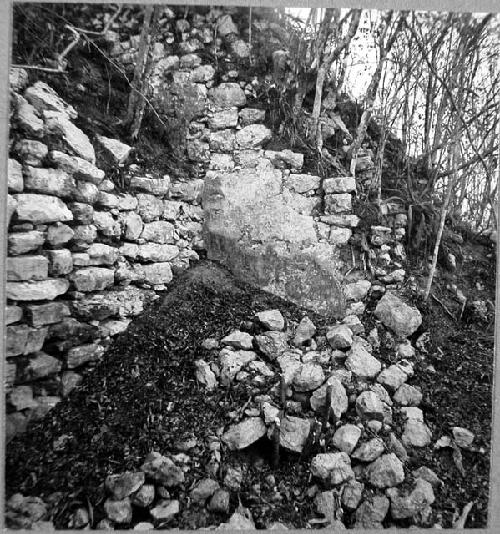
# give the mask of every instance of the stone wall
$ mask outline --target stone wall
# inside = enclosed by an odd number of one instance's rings
[[[115,166],[123,166],[132,148],[116,140],[98,136],[92,140],[73,123],[78,114],[42,81],[26,88],[28,74],[20,69],[11,72],[11,142],[8,166],[8,232],[6,336],[7,434],[9,438],[17,432],[23,431],[30,420],[41,418],[81,381],[83,371],[101,359],[111,338],[126,329],[132,317],[141,313],[145,305],[170,283],[175,273],[189,267],[190,260],[198,259],[197,250],[204,246],[201,237],[202,212],[199,202],[201,181],[171,183],[168,176],[137,175],[138,168],[131,164],[127,170],[128,192],[118,192],[115,186],[96,165],[96,153],[111,159]]]

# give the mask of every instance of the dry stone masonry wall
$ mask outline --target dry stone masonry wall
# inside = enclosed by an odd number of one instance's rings
[[[145,304],[170,283],[174,273],[187,268],[190,261],[198,258],[196,250],[203,246],[201,235],[202,211],[199,203],[200,183],[171,183],[168,176],[135,176],[131,165],[128,192],[118,192],[114,185],[96,165],[96,150],[102,152],[118,167],[127,160],[131,148],[117,140],[99,136],[91,142],[88,136],[75,125],[76,111],[60,99],[50,87],[40,81],[25,89],[27,77],[24,71],[13,71],[11,79],[13,157],[8,161],[8,220],[6,374],[8,393],[7,437],[25,429],[28,421],[42,417],[80,382],[82,370],[102,358],[110,339],[126,329],[132,317],[141,313]]]

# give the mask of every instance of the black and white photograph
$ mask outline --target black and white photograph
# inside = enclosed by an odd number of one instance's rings
[[[264,2],[260,4],[11,2],[6,11],[9,30],[3,37],[5,60],[5,104],[2,119],[4,303],[0,317],[4,334],[3,382],[4,528],[48,532],[56,530],[390,530],[492,529],[499,472],[494,390],[496,341],[500,327],[496,313],[500,158],[500,14],[473,3],[454,11],[435,2],[431,8],[299,3]]]

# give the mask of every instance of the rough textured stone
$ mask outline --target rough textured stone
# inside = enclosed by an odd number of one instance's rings
[[[39,281],[15,282],[7,282],[6,290],[7,298],[11,300],[18,301],[52,300],[58,296],[66,293],[69,287],[69,283],[66,279],[50,279]]]
[[[118,258],[119,253],[117,248],[107,245],[100,243],[94,243],[88,248],[87,253],[89,256],[89,265],[97,266],[98,265],[113,265]]]
[[[93,164],[95,163],[95,154],[94,149],[87,136],[69,120],[66,114],[52,111],[46,111],[43,113],[45,121],[45,130],[50,135],[56,136],[61,138],[64,144],[71,153],[88,161]]]
[[[459,447],[464,448],[469,448],[472,444],[474,440],[474,434],[470,431],[462,427],[455,426],[457,427],[452,427],[452,432],[453,438],[455,442]]]
[[[325,213],[330,214],[336,214],[345,213],[351,211],[352,207],[351,201],[351,195],[347,193],[343,193],[339,194],[333,194],[325,195]]]
[[[355,528],[366,529],[383,529],[382,522],[385,518],[389,510],[390,503],[387,497],[379,495],[374,495],[363,501],[356,511],[356,521],[354,525]]]
[[[403,337],[409,336],[415,332],[422,322],[422,317],[420,313],[417,309],[406,304],[397,296],[388,291],[380,300],[374,312],[376,317],[380,320],[397,335]]]
[[[352,346],[345,363],[346,368],[352,372],[352,373],[361,378],[373,378],[381,371],[381,363],[366,350],[361,343],[357,343]]]
[[[41,166],[48,154],[48,149],[47,145],[39,141],[23,139],[16,143],[14,148],[16,153],[25,165],[31,165],[35,167]]]
[[[138,204],[138,213],[141,217],[144,222],[149,222],[153,221],[161,216],[163,212],[163,204],[161,200],[155,196],[150,194],[142,193],[137,194]]]
[[[79,374],[75,372],[71,371],[67,371],[63,373],[61,378],[61,382],[62,394],[64,398],[79,385],[82,383],[83,377]]]
[[[207,173],[203,195],[203,204],[205,211],[204,241],[207,248],[209,258],[224,263],[237,277],[273,293],[316,311],[340,313],[344,306],[343,296],[340,289],[339,260],[334,246],[318,242],[312,217],[300,214],[287,204],[281,192],[281,173],[266,166],[255,169],[245,169],[223,174],[211,171]]]
[[[269,331],[262,334],[264,335],[255,336],[255,341],[260,351],[271,360],[274,360],[288,349],[287,334],[283,332]]]
[[[111,213],[106,211],[99,211],[95,210],[93,214],[93,222],[95,227],[98,231],[102,232],[103,235],[111,237],[115,236],[117,237],[121,235],[121,228],[119,222],[115,220]],[[95,237],[91,240],[95,240]]]
[[[152,504],[154,500],[155,496],[155,488],[153,484],[143,484],[137,492],[131,496],[131,502],[132,504],[141,508],[146,508]]]
[[[39,81],[25,91],[25,97],[31,105],[33,105],[40,113],[46,110],[63,113],[68,117],[72,119],[77,119],[77,113],[74,108],[63,101],[52,88],[42,81]]]
[[[217,112],[212,115],[208,117],[208,125],[211,130],[220,130],[228,128],[235,128],[238,123],[238,108],[232,108]]]
[[[93,343],[70,348],[66,356],[67,369],[73,369],[81,366],[87,363],[98,361],[102,356],[104,352],[104,348],[96,343]]]
[[[104,505],[104,509],[108,518],[115,523],[120,524],[130,523],[132,519],[132,508],[131,503],[128,497],[122,500],[116,500],[109,498],[105,501]]]
[[[227,445],[230,450],[239,450],[247,447],[262,437],[266,434],[266,427],[263,421],[260,417],[250,417],[237,424],[231,426],[222,436],[222,441]]]
[[[261,124],[250,124],[237,132],[236,137],[236,141],[240,149],[254,149],[260,147],[272,138],[272,133],[270,129]]]
[[[44,256],[36,255],[25,255],[23,256],[16,256],[7,258],[7,280],[12,281],[35,280],[45,280],[48,276],[48,260]]]
[[[20,163],[13,159],[8,159],[8,191],[11,193],[21,193],[23,190],[23,178],[22,167]]]
[[[354,474],[351,468],[350,459],[348,455],[344,452],[337,453],[321,453],[317,455],[312,459],[310,468],[312,475],[320,479],[333,485],[337,485],[349,479],[354,478]]]
[[[251,350],[253,347],[253,336],[247,333],[236,330],[222,339],[221,342],[222,344],[233,347],[237,349],[247,350]]]
[[[19,95],[16,96],[16,111],[18,127],[23,133],[31,137],[38,138],[43,137],[44,124],[38,111],[26,99]]]
[[[328,341],[330,345],[333,349],[338,349],[342,350],[351,347],[353,338],[351,329],[345,325],[337,325],[329,328],[326,335]]]
[[[37,248],[44,244],[44,236],[42,232],[33,230],[26,232],[12,233],[8,235],[8,249],[9,255],[15,255],[24,254]]]
[[[320,411],[325,406],[328,386],[330,386],[331,390],[331,394],[330,396],[331,400],[330,404],[334,413],[335,417],[340,418],[341,415],[347,411],[348,405],[348,400],[345,388],[337,378],[333,376],[328,379],[322,386],[314,391],[310,399],[311,407],[316,411]]]
[[[116,139],[112,139],[101,135],[97,135],[96,138],[99,143],[106,153],[107,155],[111,157],[114,163],[118,164],[122,164],[127,160],[132,148]]]
[[[6,306],[5,311],[5,324],[8,325],[20,321],[23,317],[23,311],[21,307],[17,306]]]
[[[382,420],[384,416],[384,406],[379,396],[374,391],[364,391],[356,398],[356,411],[361,418],[370,419]]]
[[[344,292],[348,300],[363,300],[367,295],[371,287],[371,283],[367,280],[360,280],[354,283],[346,284]]]
[[[402,384],[395,393],[393,398],[395,402],[403,406],[419,406],[422,400],[422,394],[419,388],[406,384]]]
[[[73,272],[69,277],[78,291],[86,292],[102,290],[114,284],[114,270],[98,267],[90,267],[88,268],[80,269]]]
[[[56,223],[49,226],[47,233],[47,243],[52,246],[55,247],[65,244],[71,240],[74,236],[74,231],[67,225],[63,223]]]
[[[105,488],[111,495],[114,500],[121,500],[129,496],[138,490],[145,482],[145,473],[141,471],[136,472],[126,471],[122,473],[108,476],[105,481]]]
[[[239,115],[240,122],[242,127],[252,124],[262,122],[264,121],[266,112],[264,109],[246,108],[240,110]]]
[[[310,341],[316,332],[316,328],[314,324],[308,316],[305,316],[300,322],[295,332],[294,341],[295,346],[299,347],[305,344]]]
[[[308,363],[302,365],[297,371],[293,379],[292,383],[296,391],[302,392],[314,390],[323,384],[325,377],[322,367],[320,365],[313,363]]]
[[[350,424],[346,424],[337,429],[333,437],[332,443],[336,448],[345,453],[350,454],[355,448],[361,436],[361,430],[358,426]]]
[[[6,356],[17,356],[21,354],[27,354],[39,351],[42,347],[47,334],[47,328],[32,328],[26,325],[23,324],[19,325],[8,326],[6,329]]]
[[[94,210],[92,206],[86,203],[75,202],[67,205],[72,212],[74,221],[83,224],[88,224],[92,223],[93,219],[93,212]]]
[[[76,178],[91,182],[96,185],[100,184],[105,179],[105,173],[87,160],[76,156],[72,156],[56,150],[50,151],[50,158],[55,165],[61,169],[71,174]]]
[[[167,195],[170,185],[170,178],[167,174],[161,179],[157,179],[145,177],[135,177],[131,178],[130,184],[130,188],[139,191],[159,196]]]
[[[403,464],[394,453],[389,453],[381,456],[367,467],[367,475],[370,482],[373,486],[380,488],[386,488],[396,486],[404,481],[405,476],[404,475]]]
[[[246,97],[244,92],[237,83],[223,83],[209,91],[209,97],[216,109],[225,109],[235,107],[242,107],[246,105]]]
[[[256,317],[263,326],[269,330],[273,330],[282,331],[285,326],[285,322],[284,318],[279,310],[275,309],[276,310],[268,310],[257,313]]]
[[[351,458],[364,462],[371,462],[378,458],[385,450],[385,445],[383,441],[379,438],[373,438],[359,445],[354,451],[351,455]]]
[[[70,315],[70,311],[67,305],[61,302],[52,302],[47,304],[37,305],[28,305],[25,309],[25,315],[27,320],[32,326],[37,327],[59,322]]]
[[[155,222],[145,223],[141,236],[141,238],[147,241],[151,241],[155,243],[164,244],[170,244],[174,243],[174,226],[170,223],[166,221],[153,221]]]
[[[432,434],[429,428],[422,421],[410,418],[406,421],[402,438],[403,444],[407,446],[420,447],[425,447],[431,443],[432,439]]]
[[[31,355],[28,364],[20,370],[19,375],[20,380],[27,382],[52,375],[57,373],[62,369],[62,364],[60,360],[43,352],[38,352]]]
[[[411,491],[403,492],[397,488],[391,488],[387,490],[387,494],[391,501],[391,515],[394,520],[412,518],[418,519],[418,515],[424,512],[435,500],[433,489],[430,483],[420,478],[417,478]]]
[[[199,504],[203,505],[206,501],[209,498],[220,488],[220,484],[216,481],[209,478],[205,478],[198,482],[195,487],[191,490],[190,494],[191,500],[194,504]]]
[[[392,365],[382,371],[377,377],[377,382],[381,384],[391,391],[395,392],[408,378],[408,376],[401,367],[397,365]]]
[[[330,178],[323,180],[323,188],[326,194],[339,193],[350,193],[356,191],[356,182],[354,178],[348,177],[339,177],[337,178]]]
[[[16,213],[19,220],[33,223],[34,224],[42,224],[59,221],[64,222],[73,220],[73,215],[66,205],[58,198],[51,196],[40,194],[18,194],[13,196],[17,202],[17,206]]]
[[[146,456],[145,461],[141,467],[141,470],[145,472],[145,474],[156,482],[168,488],[176,487],[184,482],[184,473],[181,468],[176,465],[171,459],[164,456],[157,452],[152,452]]]

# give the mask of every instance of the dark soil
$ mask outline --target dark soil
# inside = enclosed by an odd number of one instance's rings
[[[73,508],[80,504],[92,506],[94,525],[103,517],[102,504],[105,497],[102,484],[107,475],[137,468],[152,449],[167,454],[176,452],[179,442],[196,436],[199,445],[188,454],[194,458],[184,486],[171,495],[184,503],[193,481],[204,477],[210,455],[207,438],[214,435],[230,422],[230,412],[241,408],[253,392],[241,383],[231,389],[221,388],[209,394],[194,379],[194,359],[211,357],[199,344],[208,337],[220,338],[236,327],[252,330],[248,322],[258,310],[279,308],[288,320],[299,321],[304,312],[292,304],[233,280],[225,271],[207,262],[202,262],[171,284],[173,289],[135,320],[127,331],[116,339],[99,365],[85,377],[83,384],[26,433],[10,442],[6,451],[6,497],[18,491],[28,495],[37,495],[54,503],[53,517],[56,528],[66,528]],[[461,476],[448,450],[434,451],[431,446],[410,454],[408,471],[427,464],[444,482],[444,487],[436,492],[435,517],[447,528],[468,501],[475,501],[466,527],[486,527],[489,476],[493,327],[474,321],[458,323],[451,320],[436,302],[426,307],[421,332],[430,331],[431,339],[410,383],[421,386],[424,394],[424,416],[433,433],[433,442],[443,435],[450,435],[451,426],[464,426],[476,434],[473,451],[463,451],[465,478]],[[270,444],[265,439],[243,453],[243,458],[222,456],[222,466],[244,459],[248,469],[239,497],[243,505],[250,508],[258,528],[264,528],[274,521],[280,521],[296,528],[304,528],[314,512],[313,496],[307,492],[312,483],[309,478],[309,459],[292,455],[283,457],[277,470],[270,466]],[[187,508],[169,527],[186,529],[197,528],[227,520],[228,516]],[[480,268],[464,262],[463,270],[471,285]],[[54,451],[54,441],[64,435],[70,435],[66,448]],[[319,329],[333,320],[308,313]],[[277,502],[267,479],[272,473],[281,496]],[[389,344],[382,335],[381,359],[389,360]],[[494,271],[491,266],[485,290],[491,294]],[[364,322],[368,328],[374,320],[368,310]],[[349,526],[354,518],[345,516],[344,520]],[[435,290],[444,288],[439,280]],[[236,499],[230,510],[239,505]]]

